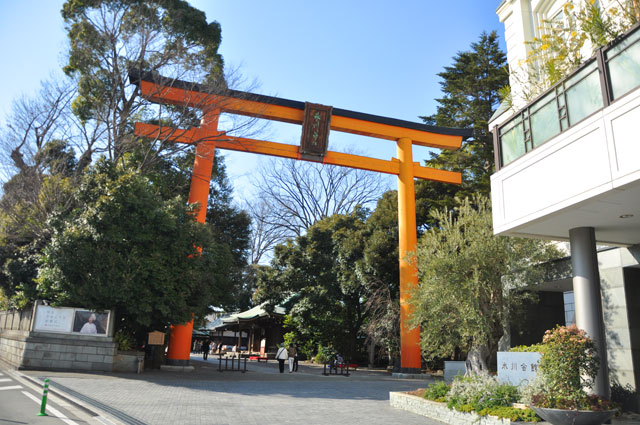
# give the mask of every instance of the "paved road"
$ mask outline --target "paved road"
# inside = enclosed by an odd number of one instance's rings
[[[38,379],[49,377],[53,386],[110,415],[112,420],[135,425],[149,424],[222,425],[240,424],[245,425],[293,424],[318,425],[330,424],[403,425],[440,425],[440,423],[389,406],[389,391],[404,391],[426,386],[426,381],[392,379],[386,374],[362,371],[357,371],[349,377],[321,375],[322,369],[315,366],[301,365],[300,372],[279,374],[277,363],[249,363],[247,373],[217,371],[217,360],[210,358],[208,362],[194,358],[195,371],[190,373],[151,371],[140,374],[113,374],[103,375],[68,373],[21,372]]]
[[[0,373],[0,424],[29,424],[68,425],[97,424],[101,423],[85,412],[77,409],[77,406],[70,405],[52,395],[48,398],[45,412],[49,416],[38,416],[41,407],[42,395],[42,389],[32,385],[20,378],[14,373],[2,369]]]

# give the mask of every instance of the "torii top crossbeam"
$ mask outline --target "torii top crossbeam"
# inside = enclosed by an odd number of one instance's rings
[[[233,90],[213,92],[198,84],[144,74],[140,76],[131,74],[131,81],[139,85],[142,96],[153,102],[185,106],[203,109],[212,108],[218,113],[228,113],[303,125],[305,108],[309,103]],[[204,131],[203,126],[190,129],[180,129],[137,123],[135,130],[136,135],[171,140],[182,143],[205,142],[215,142],[216,148],[257,153],[294,159],[313,160],[323,163],[399,175],[399,163],[397,159],[385,160],[325,150],[323,158],[304,157],[298,146],[230,136],[218,131]],[[463,137],[470,137],[470,130],[440,127],[341,109],[333,108],[329,118],[331,130],[396,141],[402,138],[410,138],[415,145],[444,149],[459,149]],[[421,166],[415,163],[413,177],[455,184],[461,183],[460,173]]]
[[[215,148],[257,153],[398,175],[398,201],[401,325],[401,367],[407,371],[419,370],[421,366],[418,328],[409,329],[407,323],[411,310],[408,302],[410,290],[418,284],[417,269],[413,257],[417,248],[414,178],[457,184],[461,183],[461,173],[421,166],[412,160],[412,145],[417,145],[445,149],[459,149],[463,138],[471,136],[471,130],[439,127],[302,102],[232,90],[212,91],[205,86],[150,74],[130,74],[131,81],[138,86],[143,97],[153,102],[197,108],[203,111],[201,126],[187,129],[179,129],[141,123],[135,124],[135,135],[142,137],[196,144],[196,155],[190,191],[189,202],[207,205],[213,157]],[[221,112],[303,125],[300,146],[232,136],[218,130],[218,119]],[[327,150],[330,130],[338,131],[395,141],[397,145],[398,158],[385,160]],[[192,323],[173,327],[168,356],[170,364],[180,365],[188,364]],[[200,208],[197,220],[204,223],[207,208]]]

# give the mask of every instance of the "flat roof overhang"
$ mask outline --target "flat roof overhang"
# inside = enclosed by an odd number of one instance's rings
[[[515,226],[508,230],[496,234],[507,236],[526,237],[554,240],[569,240],[569,229],[583,227],[591,227],[595,229],[596,243],[615,246],[630,246],[640,243],[640,181],[638,181],[606,192],[573,205],[568,206],[545,216]]]

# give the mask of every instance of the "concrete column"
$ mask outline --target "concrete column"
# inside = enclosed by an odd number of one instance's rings
[[[610,391],[606,345],[603,318],[602,303],[594,228],[590,227],[573,228],[569,232],[570,238],[571,256],[573,271],[573,282],[576,324],[578,328],[582,329],[594,340],[600,359],[600,366],[593,390],[597,395],[608,398],[610,397]]]

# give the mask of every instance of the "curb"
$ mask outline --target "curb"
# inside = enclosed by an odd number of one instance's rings
[[[394,378],[403,379],[413,379],[426,380],[430,380],[432,379],[430,375],[413,373],[392,373],[392,377]]]
[[[50,379],[49,394],[54,396],[54,402],[56,397],[57,398],[71,405],[85,414],[106,425],[128,425],[133,424],[142,425],[143,423],[139,421],[135,422],[123,422],[110,414],[95,406],[91,402],[87,402],[79,399],[68,393],[68,389],[57,384],[54,379]],[[14,370],[4,370],[15,379],[24,385],[36,391],[42,392],[42,381],[30,376],[18,372]]]

